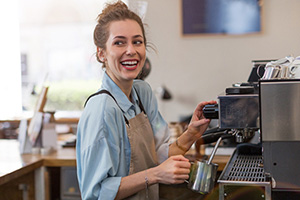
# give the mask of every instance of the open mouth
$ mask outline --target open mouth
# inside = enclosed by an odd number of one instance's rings
[[[121,64],[124,68],[129,70],[133,70],[137,68],[138,61],[136,60],[132,61],[125,61],[121,62]]]

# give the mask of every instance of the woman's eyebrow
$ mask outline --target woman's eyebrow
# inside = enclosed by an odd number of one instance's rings
[[[126,39],[126,37],[124,36],[116,36],[112,39]]]
[[[126,39],[126,37],[124,36],[119,35],[121,36],[116,36],[112,39]],[[139,37],[143,38],[143,36],[141,35],[134,35],[133,38],[139,38]]]
[[[143,38],[143,36],[141,35],[136,35],[132,37],[135,38],[139,38],[139,37]]]

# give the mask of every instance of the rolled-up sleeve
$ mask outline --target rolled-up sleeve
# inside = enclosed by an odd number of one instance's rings
[[[167,159],[168,158],[169,146],[170,130],[169,132],[168,124],[164,121],[159,112],[158,111],[157,115],[152,122],[152,126],[154,134],[155,140],[156,150],[157,152],[158,162],[161,163]]]
[[[118,159],[117,153],[115,153],[119,151],[114,147],[109,146],[105,138],[101,138],[100,140],[96,142],[91,146],[84,150],[83,150],[81,158],[82,173],[81,175],[82,199],[114,199],[118,191],[119,185],[120,185],[121,177],[113,177],[116,173],[116,166],[118,166],[118,162],[115,161]]]

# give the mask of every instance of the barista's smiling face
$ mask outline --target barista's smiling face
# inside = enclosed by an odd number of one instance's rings
[[[116,84],[120,86],[127,82],[132,82],[137,76],[141,70],[144,64],[146,55],[146,51],[143,34],[141,28],[137,22],[133,20],[125,19],[127,20],[117,21],[111,22],[109,26],[109,35],[108,39],[106,43],[106,48],[101,54],[105,60],[106,66],[106,70],[107,74],[111,77]]]

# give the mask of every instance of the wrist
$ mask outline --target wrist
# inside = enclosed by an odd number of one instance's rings
[[[185,132],[186,136],[189,138],[189,142],[193,143],[197,140],[200,139],[194,134],[196,133],[190,130],[188,128]]]
[[[179,138],[177,138],[175,142],[176,147],[178,148],[182,151],[187,152],[189,148],[187,148],[180,144],[182,143],[179,142]]]
[[[148,195],[149,189],[148,191],[149,188],[149,184],[150,186],[148,177],[147,172],[147,168],[145,171],[145,185],[146,195],[146,199],[150,198],[148,196]]]
[[[147,174],[148,184],[151,185],[158,183],[159,181],[157,170],[157,167],[155,167],[147,169]]]

